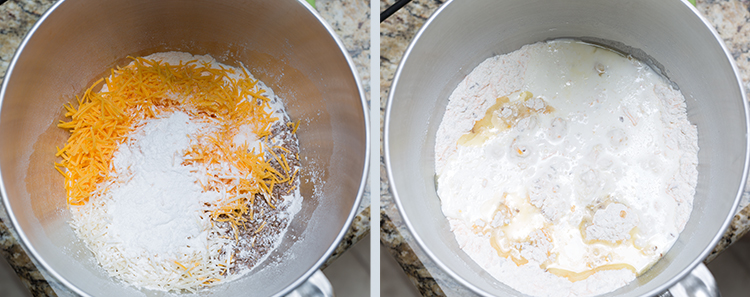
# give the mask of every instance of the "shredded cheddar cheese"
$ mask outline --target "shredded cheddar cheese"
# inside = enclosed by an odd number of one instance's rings
[[[192,120],[211,124],[207,128],[190,135],[190,143],[179,164],[196,170],[203,175],[195,182],[203,192],[220,193],[220,198],[205,204],[203,215],[211,220],[209,234],[208,251],[216,258],[207,258],[197,253],[168,259],[156,265],[142,267],[127,259],[94,250],[110,251],[109,242],[85,241],[103,267],[112,275],[125,279],[153,280],[146,287],[159,289],[196,292],[197,288],[213,285],[230,278],[242,256],[238,249],[241,234],[251,234],[253,242],[248,246],[255,247],[255,236],[272,228],[279,228],[278,224],[264,219],[264,208],[287,207],[277,198],[296,189],[299,177],[299,155],[271,140],[275,137],[272,128],[277,123],[294,134],[301,123],[288,121],[273,104],[255,79],[243,68],[237,70],[199,60],[169,64],[153,59],[129,57],[132,61],[128,66],[114,68],[108,77],[98,80],[73,102],[63,105],[65,118],[57,126],[70,132],[67,142],[57,149],[56,156],[60,158],[53,166],[64,177],[67,202],[75,219],[71,222],[77,234],[91,233],[91,239],[104,238],[108,221],[101,212],[92,213],[91,209],[101,208],[109,190],[120,182],[117,177],[125,173],[112,162],[121,146],[126,145],[132,135],[150,120],[163,118],[176,112],[184,113]],[[235,141],[250,132],[255,138],[251,141]],[[91,221],[82,223],[80,217],[91,215]],[[218,232],[217,225],[223,225],[227,233]]]
[[[77,108],[70,104],[64,106],[69,122],[61,121],[58,127],[69,130],[71,134],[65,146],[55,154],[63,159],[54,166],[64,176],[68,205],[83,205],[97,192],[98,188],[111,174],[111,162],[114,152],[134,128],[135,123],[175,109],[183,109],[193,114],[217,119],[221,126],[220,132],[215,135],[204,135],[209,140],[207,144],[196,144],[186,154],[191,163],[203,163],[211,171],[228,163],[239,171],[236,176],[221,178],[210,174],[205,189],[233,193],[212,212],[214,220],[231,222],[234,228],[241,227],[246,220],[241,216],[249,212],[248,204],[259,194],[272,208],[274,204],[272,193],[274,186],[280,183],[291,183],[293,175],[285,158],[277,155],[270,149],[258,152],[250,151],[247,146],[235,146],[231,140],[236,134],[240,126],[248,125],[259,139],[270,135],[270,125],[279,119],[269,112],[268,99],[255,86],[257,81],[250,78],[246,71],[239,80],[230,78],[231,69],[215,69],[204,63],[191,62],[177,65],[167,65],[157,61],[131,57],[134,63],[128,67],[113,69],[110,77],[106,79],[107,91],[99,92],[92,91],[105,79],[97,80],[77,101]],[[270,153],[285,171],[278,173],[264,156],[266,152]],[[189,99],[181,103],[169,94],[180,94]],[[286,123],[296,131],[300,121]]]

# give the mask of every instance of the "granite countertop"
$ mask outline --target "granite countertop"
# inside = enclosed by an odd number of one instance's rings
[[[370,40],[369,31],[370,3],[364,0],[317,0],[317,9],[323,17],[333,28],[349,52],[354,62],[362,82],[369,103],[369,58]],[[17,234],[10,224],[7,213],[0,203],[0,256],[6,259],[25,285],[34,296],[69,296],[74,295],[51,277],[35,260],[30,258],[23,246],[19,243]],[[7,69],[14,53],[27,33],[46,10],[57,1],[53,0],[11,0],[0,5],[0,80],[4,78]],[[334,253],[323,266],[324,268],[351,246],[369,234],[370,222],[370,193],[366,191],[350,229]]]
[[[384,165],[381,159],[381,242],[398,262],[419,290],[425,296],[476,296],[472,292],[452,279],[433,262],[418,245],[406,227],[396,207],[390,191]],[[394,74],[406,48],[419,29],[444,0],[414,0],[382,23],[380,28],[381,48],[380,80],[381,114],[381,127],[389,90]],[[750,18],[750,0],[697,0],[697,8],[717,30],[735,59],[739,68],[742,81],[746,89],[750,89]],[[746,188],[736,214],[730,226],[717,246],[705,261],[709,262],[730,245],[746,234],[750,228],[750,188]],[[396,0],[383,0],[381,4],[381,12],[393,4]]]

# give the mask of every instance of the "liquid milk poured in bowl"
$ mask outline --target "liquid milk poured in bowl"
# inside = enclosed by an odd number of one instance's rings
[[[442,209],[461,248],[492,276],[523,293],[538,296],[587,296],[605,293],[623,286],[648,269],[665,254],[676,240],[689,218],[697,177],[697,128],[687,120],[684,98],[670,83],[641,62],[603,48],[571,40],[558,40],[529,45],[509,54],[489,58],[475,68],[457,87],[451,95],[436,136],[435,163]]]

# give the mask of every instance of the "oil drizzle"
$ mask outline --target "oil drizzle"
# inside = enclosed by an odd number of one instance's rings
[[[556,110],[540,97],[534,98],[532,93],[527,91],[522,91],[497,98],[495,103],[486,111],[484,117],[477,121],[469,132],[463,135],[458,139],[457,144],[464,146],[480,146],[493,135],[511,128],[515,126],[521,119],[526,118],[539,113],[546,114]],[[511,102],[511,98],[515,98]]]

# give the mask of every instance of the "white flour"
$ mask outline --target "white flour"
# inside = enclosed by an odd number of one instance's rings
[[[136,122],[126,141],[118,146],[111,163],[112,173],[106,184],[100,184],[97,192],[87,204],[80,206],[70,206],[72,217],[71,224],[79,237],[87,244],[102,267],[113,276],[137,287],[166,291],[195,290],[203,286],[239,277],[264,260],[279,245],[291,218],[301,207],[300,189],[277,183],[273,194],[282,193],[272,209],[260,199],[253,206],[256,212],[254,218],[244,223],[240,234],[233,233],[228,223],[213,221],[211,213],[229,194],[221,190],[206,190],[204,186],[209,178],[237,179],[241,171],[232,165],[224,164],[191,163],[186,154],[195,144],[210,145],[211,137],[223,135],[220,129],[225,123],[199,113],[187,106],[182,109],[163,111],[154,118]],[[266,85],[259,81],[256,85],[270,101],[264,109],[277,119],[270,124],[270,134],[259,140],[250,126],[253,122],[238,127],[230,139],[236,148],[247,144],[248,151],[263,152],[275,151],[278,156],[284,154],[291,171],[299,169],[297,141],[288,122],[282,103]],[[232,67],[219,64],[209,56],[193,56],[188,53],[167,52],[145,57],[173,65],[195,60],[217,69],[221,65],[226,69]],[[235,72],[224,79],[225,84],[230,79],[238,79],[243,70],[234,68]],[[182,102],[186,97],[167,93],[169,99]],[[105,84],[100,92],[107,92],[109,87]],[[295,187],[300,184],[291,179]]]
[[[226,261],[226,255],[219,253],[211,245],[232,246],[233,241],[219,237],[206,211],[205,203],[214,203],[223,196],[215,192],[206,192],[195,182],[199,177],[198,170],[182,165],[184,152],[190,146],[190,136],[211,128],[210,124],[191,121],[188,115],[178,111],[165,117],[148,120],[115,152],[112,164],[117,176],[107,187],[109,192],[83,206],[71,207],[73,218],[71,222],[81,238],[85,240],[101,265],[112,274],[133,285],[153,289],[169,289],[190,286],[190,280],[183,279],[184,270],[173,263],[199,263],[194,270],[196,275],[210,275],[222,270],[219,265]]]
[[[697,129],[687,121],[684,98],[648,67],[607,50],[571,41],[530,44],[515,52],[490,58],[479,65],[457,86],[451,96],[436,136],[435,155],[438,190],[443,210],[462,249],[492,276],[523,293],[538,296],[587,296],[606,293],[626,284],[653,265],[674,243],[689,217],[697,176]]]
[[[198,173],[191,168],[182,165],[184,152],[190,145],[190,135],[211,126],[192,122],[184,112],[176,112],[167,117],[150,121],[132,137],[129,145],[123,146],[116,152],[113,162],[122,186],[113,188],[110,193],[112,201],[108,205],[108,212],[112,217],[111,232],[119,235],[121,240],[125,243],[123,253],[126,257],[151,256],[174,258],[183,249],[193,246],[206,250],[207,231],[210,227],[209,217],[204,214],[200,206],[204,203],[214,203],[221,197],[219,193],[205,192],[195,182],[198,178]]]

